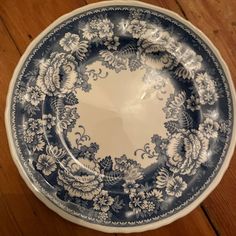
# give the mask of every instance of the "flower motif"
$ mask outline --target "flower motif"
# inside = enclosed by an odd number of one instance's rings
[[[46,148],[46,154],[41,154],[38,159],[36,166],[37,169],[42,171],[43,174],[47,176],[49,175],[57,169],[56,161],[57,159],[62,157],[65,155],[65,151],[64,150],[59,148],[56,146],[48,145]]]
[[[183,181],[182,177],[178,176],[175,177],[170,179],[167,184],[166,193],[171,196],[179,197],[182,196],[182,192],[187,188],[187,185],[185,181]]]
[[[49,96],[56,95],[62,96],[63,94],[67,94],[71,92],[75,87],[75,85],[78,79],[78,75],[76,70],[77,66],[77,64],[74,57],[70,55],[63,53],[52,53],[49,59],[43,61],[39,66],[39,74],[37,78],[37,86],[40,87],[41,91]]]
[[[103,212],[107,212],[112,204],[113,204],[114,200],[111,196],[108,195],[108,191],[103,190],[99,193],[100,194],[96,196],[93,201],[93,205],[95,210],[98,210]]]
[[[191,175],[195,174],[200,165],[207,160],[208,141],[202,133],[196,130],[189,131],[183,130],[181,132],[175,133],[170,136],[168,145],[167,146],[167,164],[170,168],[170,170],[176,173]]]
[[[98,33],[96,25],[97,25],[97,21],[96,20],[92,20],[92,21],[89,22],[91,23],[87,23],[82,29],[83,33],[82,33],[84,38],[88,40],[93,40],[91,39],[96,38],[98,37]]]
[[[108,18],[104,18],[104,19],[98,21],[97,27],[98,31],[98,34],[100,38],[111,38],[113,35],[113,31],[114,25]]]
[[[137,9],[132,10],[134,9],[131,10],[129,15],[131,19],[139,19],[144,17],[144,15],[142,11],[143,10]]]
[[[153,201],[154,202],[162,202],[163,200],[163,196],[162,191],[155,189],[154,189],[148,193],[147,194],[148,199]]]
[[[163,201],[163,196],[161,191],[159,190],[154,189],[149,192],[143,191],[138,192],[135,194],[131,194],[130,197],[129,207],[132,209],[135,214],[139,215],[140,214],[142,216],[146,214],[150,215],[154,213],[158,208],[160,202]]]
[[[60,45],[65,51],[70,52],[68,51],[74,52],[76,51],[78,55],[80,60],[84,59],[86,52],[87,54],[88,48],[88,42],[86,41],[81,41],[79,35],[75,34],[72,34],[68,32],[64,36],[59,42]]]
[[[155,210],[156,206],[155,203],[151,201],[144,200],[142,206],[143,209],[146,209],[144,210],[151,213]]]
[[[28,144],[32,143],[34,139],[35,134],[26,130],[24,130],[23,133],[24,141]]]
[[[219,131],[223,133],[226,133],[230,131],[229,126],[227,122],[221,122],[220,124]]]
[[[28,87],[24,96],[25,101],[29,102],[30,103],[34,106],[38,106],[40,102],[44,100],[45,96],[37,86],[33,87]]]
[[[127,31],[132,34],[133,37],[138,39],[139,38],[143,35],[144,35],[147,29],[146,22],[141,20],[136,19],[132,19],[130,23],[127,28]]]
[[[36,166],[37,169],[42,171],[43,174],[47,176],[49,175],[57,169],[56,161],[54,157],[49,155],[41,154],[38,159]]]
[[[199,89],[203,89],[203,90],[207,89],[208,90],[213,90],[211,89],[215,90],[215,86],[214,82],[207,73],[199,73],[197,76],[195,81],[198,88]]]
[[[119,158],[115,158],[116,163],[114,167],[114,169],[118,171],[123,172],[124,177],[123,177],[127,184],[128,183],[135,183],[135,181],[143,177],[143,169],[142,169],[140,164],[135,161],[128,159],[126,155],[123,155],[123,156]]]
[[[37,134],[42,134],[43,132],[43,123],[41,119],[38,119],[30,118],[25,122],[24,122],[23,126],[24,134],[27,136],[32,136],[32,137],[36,135]]]
[[[116,73],[120,72],[122,70],[126,70],[127,68],[126,63],[127,65],[127,58],[121,57],[118,53],[109,51],[101,51],[100,54],[102,58],[102,64],[108,68],[114,70],[115,70]]]
[[[206,118],[203,123],[199,125],[199,131],[201,131],[208,139],[211,138],[217,138],[218,136],[218,131],[220,127],[218,123],[218,122],[215,121],[210,118]]]
[[[54,126],[56,125],[56,117],[55,117],[50,114],[43,114],[42,119],[43,117],[43,125],[47,127],[49,129],[50,129]]]
[[[79,117],[78,113],[77,112],[77,108],[75,107],[71,108],[69,107],[65,107],[63,111],[62,115],[60,119],[57,123],[57,127],[59,132],[65,130],[69,131],[73,128],[76,121]]]
[[[69,52],[70,51],[76,51],[78,45],[80,41],[80,39],[79,35],[75,34],[72,34],[68,32],[64,36],[59,42],[60,45],[64,50]]]
[[[119,39],[116,35],[114,38],[107,38],[109,39],[105,41],[104,44],[106,47],[107,45],[108,50],[117,50],[117,47],[121,44],[119,43]]]
[[[130,195],[135,194],[137,190],[137,189],[139,186],[139,184],[131,182],[127,182],[122,185],[124,189],[124,192]]]
[[[45,141],[42,135],[35,135],[33,138],[33,140],[30,144],[30,145],[35,153],[36,150],[37,151],[42,151],[45,145]]]
[[[108,218],[109,217],[107,212],[99,212],[98,215],[98,219],[102,221],[106,221]]]
[[[218,96],[214,82],[207,73],[199,73],[196,78],[196,87],[197,85],[200,101],[200,103],[203,105],[207,104],[212,105],[217,101],[219,96]]]
[[[98,163],[92,160],[85,159],[80,157],[78,160],[71,159],[65,160],[62,164],[63,169],[58,170],[58,176],[57,180],[59,185],[63,186],[68,193],[71,197],[80,197],[86,200],[91,200],[97,195],[101,192],[103,185],[101,177],[100,170]]]
[[[110,38],[113,36],[113,32],[114,24],[107,18],[105,18],[101,16],[100,18],[91,20],[90,22],[85,25],[82,29],[83,33],[83,37],[89,40],[95,39],[98,38],[102,39],[106,38]]]
[[[184,103],[185,103],[186,97],[186,93],[183,91],[181,91],[181,92],[173,94],[171,94],[167,101],[166,106],[163,110],[165,112],[167,120],[169,118],[179,119],[178,118],[179,114],[182,112]]]
[[[145,208],[144,202],[145,198],[145,193],[143,192],[138,192],[137,194],[133,195],[131,195],[130,199],[129,206],[133,211],[136,214],[138,214],[144,210]]]
[[[215,90],[212,90],[203,89],[199,90],[200,103],[204,105],[207,104],[211,105],[215,104],[215,103],[218,99],[218,95]]]
[[[189,109],[194,112],[194,111],[199,110],[200,110],[200,99],[192,95],[191,95],[190,99],[188,99],[186,100],[187,104],[187,109]]]

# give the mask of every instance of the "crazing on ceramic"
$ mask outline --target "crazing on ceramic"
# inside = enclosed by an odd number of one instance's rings
[[[12,97],[10,116],[14,142],[20,163],[35,188],[54,204],[69,214],[87,222],[107,226],[123,227],[143,225],[170,217],[190,204],[209,186],[221,167],[231,139],[233,123],[232,118],[233,113],[232,100],[227,80],[219,62],[211,50],[198,35],[177,20],[161,12],[140,7],[122,6],[107,6],[71,16],[55,27],[32,49],[17,76]]]

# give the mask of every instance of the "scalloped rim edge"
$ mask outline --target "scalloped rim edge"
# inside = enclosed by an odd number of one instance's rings
[[[21,176],[28,186],[38,199],[39,199],[49,208],[65,219],[77,224],[93,229],[108,233],[128,233],[141,232],[158,228],[171,223],[176,220],[186,215],[192,211],[214,190],[221,180],[230,163],[231,158],[233,155],[236,142],[236,95],[234,85],[228,68],[219,51],[208,38],[205,34],[188,21],[183,18],[178,14],[166,9],[146,3],[133,0],[115,0],[111,1],[101,2],[87,5],[74,10],[60,17],[52,23],[44,30],[30,43],[18,62],[9,85],[6,102],[5,115],[5,122],[7,134],[11,155],[16,166]],[[30,52],[43,37],[52,29],[65,20],[77,14],[100,7],[113,6],[118,6],[116,5],[131,6],[135,6],[148,8],[152,10],[161,12],[175,19],[191,29],[208,45],[219,61],[222,67],[228,81],[233,103],[233,128],[231,140],[225,159],[219,171],[213,180],[200,196],[195,199],[194,201],[174,215],[158,221],[144,225],[127,227],[114,227],[101,225],[87,222],[67,213],[58,207],[49,200],[41,193],[38,190],[32,183],[24,171],[18,158],[17,152],[12,137],[12,133],[10,121],[10,107],[15,83],[20,70]]]

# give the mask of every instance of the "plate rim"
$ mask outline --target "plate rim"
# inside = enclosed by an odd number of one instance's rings
[[[203,32],[178,14],[170,10],[161,7],[135,0],[112,0],[110,1],[104,1],[87,5],[76,9],[68,13],[63,15],[54,21],[39,34],[27,47],[16,66],[8,88],[5,110],[5,124],[7,133],[7,137],[10,149],[11,156],[22,178],[34,195],[49,208],[65,219],[82,226],[108,233],[128,233],[141,232],[158,228],[171,223],[176,220],[185,216],[195,209],[216,187],[220,182],[222,178],[229,166],[230,161],[233,155],[236,142],[236,96],[235,89],[231,75],[227,65],[217,48]],[[200,37],[209,48],[210,48],[222,67],[229,85],[230,94],[232,98],[232,102],[233,130],[229,146],[222,165],[213,180],[209,185],[195,200],[172,216],[162,219],[158,221],[141,225],[120,227],[106,226],[88,222],[70,214],[61,209],[44,196],[33,184],[24,170],[19,160],[13,138],[10,116],[12,96],[15,83],[22,66],[32,50],[42,38],[54,28],[65,20],[78,14],[100,7],[117,6],[129,6],[142,7],[163,13],[173,18],[189,28]]]

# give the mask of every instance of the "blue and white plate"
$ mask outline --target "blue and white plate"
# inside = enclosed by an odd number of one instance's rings
[[[229,72],[218,51],[200,31],[179,16],[169,11],[136,1],[111,1],[90,5],[74,11],[62,17],[51,25],[31,43],[16,68],[9,90],[6,114],[6,125],[13,158],[23,178],[34,193],[50,208],[66,219],[85,226],[107,232],[135,232],[156,228],[171,222],[191,211],[216,187],[227,167],[235,145],[235,94]]]

